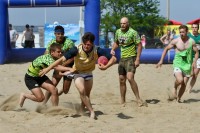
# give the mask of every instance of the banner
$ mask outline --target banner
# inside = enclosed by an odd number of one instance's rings
[[[179,29],[180,25],[167,25],[162,28],[163,29],[159,28],[155,29],[155,36],[160,37],[168,32],[167,31],[167,30],[171,30],[169,31],[176,33],[176,35],[179,35]],[[188,28],[188,34],[190,32],[191,34],[192,30],[191,25],[186,25]]]
[[[78,24],[64,24],[66,25],[62,24],[45,24],[44,29],[44,46],[46,49],[47,44],[53,39],[55,38],[54,31],[55,26],[59,25],[63,27],[65,31],[65,36],[66,36],[74,42],[76,46],[80,44],[80,29]]]

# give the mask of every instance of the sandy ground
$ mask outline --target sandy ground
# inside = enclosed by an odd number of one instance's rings
[[[93,89],[91,93],[91,100],[98,119],[96,120],[90,119],[87,112],[83,115],[78,114],[80,104],[80,100],[78,92],[73,83],[68,94],[64,94],[60,96],[59,107],[51,107],[50,101],[45,109],[41,104],[26,100],[23,108],[20,109],[18,105],[19,95],[22,92],[29,92],[24,83],[24,75],[30,63],[11,64],[5,64],[0,66],[0,73],[1,77],[0,84],[1,91],[0,92],[0,132],[3,133],[7,132],[10,133],[87,133],[163,133],[196,133],[200,132],[199,121],[200,123],[200,80],[199,78],[191,94],[185,93],[182,99],[185,103],[177,103],[173,101],[168,101],[168,90],[172,89],[174,79],[171,64],[165,65],[160,69],[156,69],[154,64],[141,64],[136,73],[135,78],[139,87],[141,97],[148,103],[148,107],[138,107],[136,103],[135,97],[127,81],[127,92],[126,99],[127,103],[124,108],[120,103],[120,98],[117,68],[117,64],[105,71],[101,71],[97,68],[94,72],[94,82]],[[57,87],[60,89],[62,88],[62,80]],[[51,72],[47,75],[51,77]]]

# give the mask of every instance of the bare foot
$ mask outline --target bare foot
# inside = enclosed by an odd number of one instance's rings
[[[175,90],[173,94],[168,88],[167,94],[168,92],[168,101],[172,101],[177,99],[177,95]]]
[[[126,104],[125,100],[121,99],[121,102],[122,106],[125,106]]]
[[[95,119],[96,121],[97,118],[94,112],[91,112],[90,114],[90,118]]]
[[[26,93],[22,93],[21,92],[20,97],[19,103],[20,107],[23,107],[24,102],[26,98],[24,95]]]
[[[192,91],[192,89],[187,89],[186,91],[189,93],[193,92]]]
[[[178,99],[178,97],[176,102],[179,103],[184,103],[180,100],[182,99]]]
[[[142,99],[138,99],[140,100],[137,100],[138,107],[145,106],[147,107],[148,106],[146,102],[145,103]]]
[[[123,108],[124,107],[126,106],[126,103],[123,103],[121,104]]]

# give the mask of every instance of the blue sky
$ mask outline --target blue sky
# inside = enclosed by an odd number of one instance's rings
[[[200,6],[200,0],[170,0],[170,19],[176,20],[181,22],[184,24],[192,20],[200,17],[199,13],[200,11],[199,4]],[[40,26],[44,25],[45,21],[45,8],[9,8],[9,21],[14,25],[23,25],[27,24],[34,25],[40,25]],[[80,15],[79,7],[57,7],[55,8],[46,8],[46,22],[51,24],[52,23],[56,21],[63,24],[71,23],[78,24],[79,22],[79,13]],[[167,0],[160,0],[160,5],[159,7],[160,11],[160,15],[166,17],[167,11]]]

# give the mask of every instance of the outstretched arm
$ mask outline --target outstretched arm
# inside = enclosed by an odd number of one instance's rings
[[[62,62],[66,60],[66,59],[63,55],[61,58],[57,60],[49,66],[48,67],[43,69],[43,70],[40,71],[39,76],[41,76],[41,77],[45,75],[47,73],[52,69],[57,66]]]
[[[160,60],[156,66],[156,68],[161,67],[163,63],[163,61],[166,55],[168,50],[172,49],[175,45],[175,40],[172,40],[168,46],[164,48],[163,53],[162,51],[162,55],[160,59]]]
[[[110,52],[110,55],[111,53],[114,57],[115,55],[115,51],[119,46],[117,42],[114,42],[114,43]]]
[[[78,50],[75,46],[73,47],[68,51],[63,55],[65,56],[63,56],[59,59],[57,60],[49,66],[46,68],[42,70],[41,71],[39,74],[41,76],[45,75],[47,73],[52,69],[57,66],[61,63],[67,60],[71,60],[73,57],[77,55],[78,51]]]

